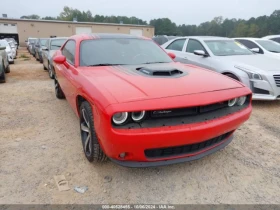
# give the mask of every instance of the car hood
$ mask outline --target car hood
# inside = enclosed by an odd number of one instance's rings
[[[271,71],[280,70],[280,61],[279,59],[267,56],[261,55],[255,54],[257,55],[248,55],[228,56],[219,56],[218,58],[218,62],[221,62],[232,63],[232,65],[242,66],[246,67],[250,66],[264,71]]]
[[[132,101],[169,97],[183,95],[196,94],[244,87],[241,83],[217,73],[197,67],[173,62],[168,64],[153,64],[141,66],[151,69],[178,69],[186,75],[174,77],[165,76],[163,77],[146,75],[136,70],[137,66],[123,66],[101,67],[82,67],[80,72],[90,83],[95,84],[97,88],[102,88],[102,92],[107,91],[120,103]]]

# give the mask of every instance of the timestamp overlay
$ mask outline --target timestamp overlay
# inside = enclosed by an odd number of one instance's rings
[[[121,210],[131,209],[140,210],[150,209],[165,210],[280,210],[280,205],[269,204],[255,205],[237,205],[215,204],[217,205],[211,204],[207,205],[195,204],[180,205],[166,204],[84,204],[54,205],[50,204],[40,205],[36,204],[32,205],[16,204],[5,204],[7,205],[0,204],[0,210],[58,210],[112,210],[110,209]]]
[[[163,204],[156,205],[150,204],[151,205],[143,204],[135,204],[133,205],[102,205],[102,209],[106,210],[107,209],[141,209],[139,210],[144,209],[159,209],[159,210],[163,209],[167,209],[168,210],[168,209],[172,210],[177,208],[173,205]]]

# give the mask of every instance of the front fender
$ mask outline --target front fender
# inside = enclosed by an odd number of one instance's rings
[[[225,70],[221,71],[222,74],[226,74],[229,73],[235,75],[239,80],[239,81],[248,87],[251,88],[250,84],[250,80],[248,74],[245,72],[238,69],[233,69],[235,70]]]

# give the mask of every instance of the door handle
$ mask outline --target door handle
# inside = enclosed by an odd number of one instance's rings
[[[187,57],[183,57],[183,59],[188,60],[188,58]]]

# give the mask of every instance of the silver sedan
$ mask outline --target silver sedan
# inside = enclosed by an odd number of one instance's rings
[[[55,79],[54,78],[53,62],[52,58],[55,52],[60,49],[63,44],[64,44],[67,39],[66,37],[55,37],[57,38],[52,38],[47,41],[44,47],[42,47],[42,54],[43,68],[49,72],[49,76],[51,79]]]
[[[240,43],[228,38],[216,37],[183,37],[172,40],[162,45],[163,48],[168,52],[173,52],[176,56],[175,60],[183,63],[192,64],[215,71],[230,77],[239,81],[251,88],[254,100],[275,100],[280,98],[280,60],[254,53]]]

